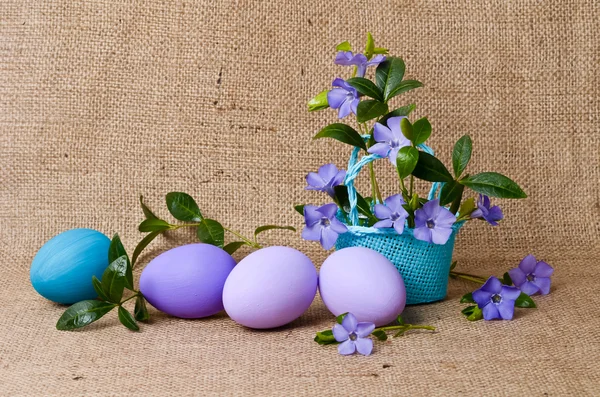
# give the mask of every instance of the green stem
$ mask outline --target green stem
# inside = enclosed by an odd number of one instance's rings
[[[172,230],[176,230],[183,227],[196,227],[200,224],[198,223],[194,224],[176,224],[178,225],[172,224],[170,225],[170,229]]]
[[[369,170],[372,188],[372,192],[373,198],[377,200],[380,204],[383,202],[381,194],[378,185],[375,174],[374,167],[373,163],[369,163]]]
[[[120,306],[121,305],[130,300],[134,298],[135,298],[140,295],[139,292],[135,291],[137,292],[128,298],[120,302]]]
[[[225,228],[224,226],[224,230],[234,235],[239,238],[243,241],[248,245],[253,248],[256,248],[259,249],[263,247],[257,242],[254,242],[245,237],[238,233],[228,228]]]
[[[414,187],[414,177],[411,173],[410,178],[410,196],[412,199]]]
[[[432,326],[423,325],[419,325],[405,324],[406,325],[402,325],[383,327],[377,328],[373,331],[381,330],[380,331],[403,330],[404,330],[404,332],[415,329],[423,329],[428,330],[435,331],[436,328]]]
[[[481,284],[484,284],[487,280],[481,277],[465,273],[459,272],[451,271],[449,276],[459,278],[469,281]]]

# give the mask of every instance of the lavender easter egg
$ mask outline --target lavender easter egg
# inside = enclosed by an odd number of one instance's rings
[[[226,279],[236,264],[234,259],[222,249],[212,245],[199,243],[181,246],[162,253],[151,261],[144,269],[140,277],[140,290],[150,304],[159,310],[176,317],[185,318],[200,318],[213,315],[223,310],[222,292]]]
[[[406,292],[404,282],[400,274],[395,267],[385,256],[371,249],[360,247],[348,247],[335,252],[329,256],[321,266],[319,276],[319,290],[323,301],[332,314],[336,316],[348,312],[353,313],[360,322],[372,322],[379,326],[383,326],[395,320],[403,311],[406,301]]]
[[[71,304],[83,300],[94,299],[98,296],[92,285],[92,276],[101,277],[108,264],[108,252],[110,244],[110,239],[100,232],[89,229],[72,229],[59,234],[43,245],[37,253],[33,260],[30,271],[30,280],[35,290],[44,297],[52,301],[63,304]]]
[[[276,246],[262,249],[254,252],[242,260],[229,275],[223,291],[223,301],[226,312],[234,321],[249,328],[262,329],[275,328],[287,324],[301,316],[308,308],[316,295],[317,285],[317,273],[313,264],[307,256],[297,250],[287,247]]]

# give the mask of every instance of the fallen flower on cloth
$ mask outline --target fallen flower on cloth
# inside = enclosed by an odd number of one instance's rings
[[[553,274],[554,270],[549,264],[543,261],[537,261],[535,257],[530,254],[521,261],[518,267],[510,270],[508,272],[512,281],[516,287],[526,294],[531,296],[537,293],[544,295],[548,294],[550,291],[550,286],[551,282],[550,277]]]

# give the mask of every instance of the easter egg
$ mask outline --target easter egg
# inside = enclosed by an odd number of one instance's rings
[[[319,274],[319,289],[323,302],[335,317],[348,312],[353,313],[359,322],[373,322],[377,326],[382,326],[394,321],[403,310],[406,302],[406,292],[404,282],[400,274],[392,263],[383,255],[373,250],[362,247],[348,247],[335,252],[328,257],[322,265]]]
[[[140,290],[149,303],[157,309],[170,315],[182,318],[200,318],[213,315],[223,310],[222,292],[226,280],[236,263],[232,257],[222,249],[208,244],[197,243],[177,247],[167,251],[154,258],[144,269],[140,277]]]
[[[59,234],[43,245],[34,258],[30,270],[30,280],[35,290],[44,297],[55,302],[65,304],[71,304],[83,300],[94,299],[98,296],[92,285],[92,276],[101,277],[108,264],[108,252],[110,244],[110,239],[100,232],[89,229],[72,229]]]
[[[234,321],[249,328],[264,329],[279,327],[291,322],[299,317],[308,309],[316,294],[318,279],[316,270],[313,264],[307,256],[297,250],[287,247],[275,246],[258,250],[249,255],[238,264],[228,277],[223,292],[223,301],[226,312]]]

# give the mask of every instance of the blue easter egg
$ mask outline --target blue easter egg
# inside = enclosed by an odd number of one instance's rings
[[[35,290],[44,297],[52,301],[63,304],[71,304],[82,300],[95,299],[97,295],[92,284],[92,275],[100,279],[108,264],[108,252],[110,244],[110,239],[100,232],[89,229],[72,229],[59,234],[43,245],[36,255],[32,263],[30,271],[30,280]]]

